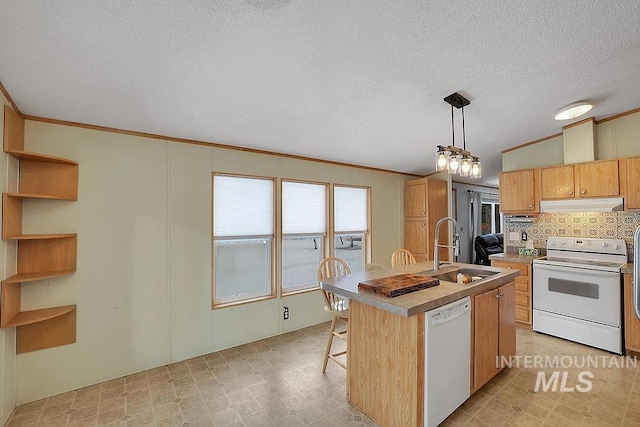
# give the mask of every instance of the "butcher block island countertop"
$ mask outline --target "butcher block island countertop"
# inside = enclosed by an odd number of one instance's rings
[[[483,292],[511,282],[519,275],[518,271],[479,265],[456,263],[442,265],[438,271],[433,271],[433,261],[428,261],[405,266],[383,269],[337,277],[321,281],[321,287],[329,291],[347,298],[351,301],[357,301],[401,316],[408,317],[437,308],[470,295]],[[497,274],[464,285],[440,280],[440,285],[426,289],[391,298],[383,296],[357,288],[360,282],[408,273],[424,275],[444,273],[461,269],[459,268],[496,272]]]
[[[471,297],[471,348],[469,358],[470,394],[479,389],[501,370],[496,364],[496,356],[515,356],[515,296],[514,279],[520,271],[486,266],[455,263],[441,266],[437,272],[433,271],[433,262],[424,262],[411,265],[364,272],[328,279],[320,283],[322,288],[349,299],[349,320],[347,346],[347,392],[349,401],[380,426],[427,426],[425,392],[427,385],[425,374],[425,312],[469,296]],[[390,298],[357,287],[360,282],[406,274],[425,275],[446,273],[461,269],[497,273],[465,285],[441,280],[439,285]]]

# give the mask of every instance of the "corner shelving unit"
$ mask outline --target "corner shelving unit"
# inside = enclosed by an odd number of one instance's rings
[[[77,247],[77,237],[76,233],[50,234],[22,234],[22,203],[23,199],[77,200],[78,176],[78,163],[67,159],[24,151],[24,119],[9,106],[4,107],[4,151],[19,160],[18,193],[3,193],[2,202],[2,240],[16,240],[18,245],[17,260],[17,273],[3,280],[1,286],[0,327],[17,327],[17,354],[76,342],[76,305],[71,305],[25,311],[21,311],[21,284],[72,274],[76,269]]]

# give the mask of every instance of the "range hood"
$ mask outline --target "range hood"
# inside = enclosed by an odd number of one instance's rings
[[[614,212],[623,210],[623,198],[596,198],[592,199],[576,199],[564,200],[540,201],[540,212]]]

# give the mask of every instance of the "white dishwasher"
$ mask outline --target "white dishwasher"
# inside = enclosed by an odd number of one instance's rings
[[[424,426],[435,427],[443,421],[463,403],[470,395],[470,331],[471,327],[470,296],[425,313],[425,359]]]

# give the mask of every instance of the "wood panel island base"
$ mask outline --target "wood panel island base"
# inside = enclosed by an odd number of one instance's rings
[[[463,264],[453,264],[441,267],[438,272],[432,271],[432,263],[425,262],[411,265],[342,276],[322,281],[321,287],[350,299],[350,310],[347,356],[347,387],[350,402],[381,426],[429,426],[425,395],[428,385],[425,370],[426,354],[425,330],[426,312],[469,296],[471,300],[471,335],[459,339],[470,339],[469,370],[470,394],[479,389],[502,369],[496,362],[502,357],[515,356],[515,278],[520,272],[498,268]],[[409,273],[429,276],[440,275],[461,269],[471,269],[491,275],[466,285],[457,284],[440,278],[440,285],[393,298],[389,298],[358,289],[358,282]]]

